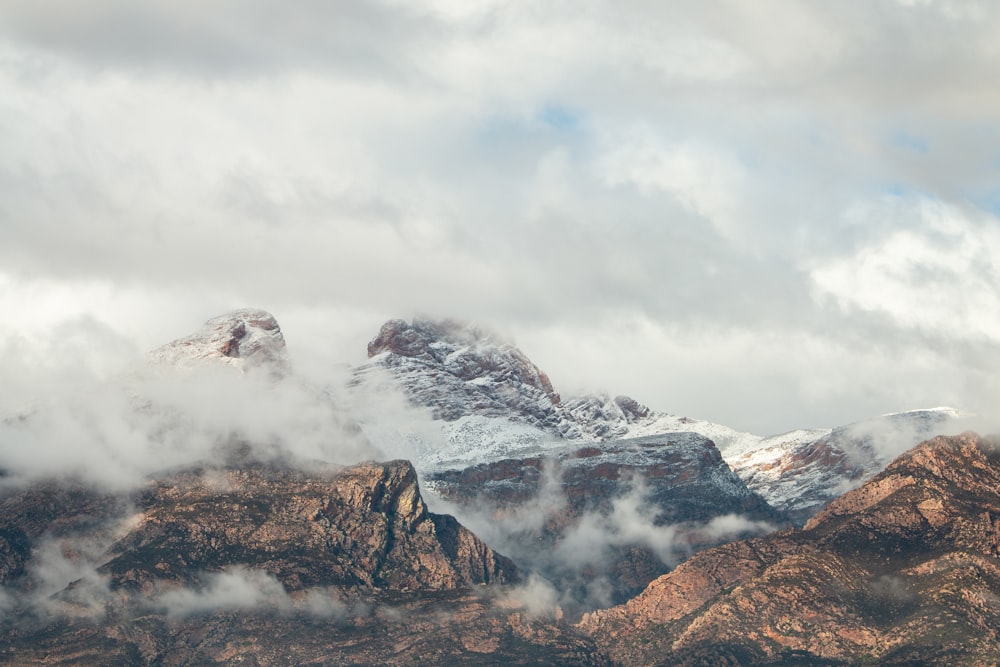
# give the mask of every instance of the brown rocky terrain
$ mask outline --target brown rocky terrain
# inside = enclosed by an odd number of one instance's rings
[[[28,563],[40,538],[60,540],[72,551],[74,541],[111,540],[100,557],[99,574],[109,577],[110,587],[140,591],[147,594],[194,582],[200,575],[245,563],[274,575],[288,591],[320,586],[401,590],[447,590],[479,584],[509,582],[519,578],[514,563],[494,552],[450,516],[429,513],[420,495],[415,472],[408,462],[398,461],[305,472],[251,461],[239,468],[204,466],[158,477],[139,493],[120,496],[52,482],[9,493],[0,503],[0,552],[4,557],[0,565],[3,584],[16,584],[28,574]]]
[[[470,585],[506,582],[518,578],[513,563],[494,552],[450,516],[430,514],[421,497],[414,468],[405,460],[306,473],[281,467],[259,466],[236,469],[201,469],[188,471],[157,480],[136,502],[146,509],[132,520],[134,526],[110,547],[108,560],[98,570],[110,576],[112,585],[149,592],[169,582],[191,583],[193,574],[248,563],[275,576],[288,591],[318,586],[369,587],[391,590],[447,590]]]
[[[90,619],[65,618],[29,628],[8,629],[0,646],[0,660],[10,665],[249,665],[282,667],[288,665],[480,665],[570,665],[608,667],[612,664],[590,639],[548,620],[535,618],[524,611],[489,596],[466,590],[416,594],[375,595],[347,603],[340,614],[318,614],[295,602],[288,609],[220,610],[177,616],[134,609],[127,616],[120,608],[99,624]]]
[[[114,495],[64,481],[6,490],[0,503],[0,567],[4,592],[0,632],[0,662],[7,664],[259,664],[494,664],[498,659],[515,664],[607,664],[590,640],[555,623],[549,607],[541,618],[518,600],[518,571],[511,561],[493,551],[451,517],[428,512],[412,466],[404,461],[302,470],[245,460],[237,464],[196,466],[159,476],[138,492]]]
[[[622,665],[854,664],[996,664],[1000,657],[1000,455],[996,441],[967,434],[952,438],[936,438],[903,455],[868,483],[836,500],[806,524],[804,529],[733,543],[702,552],[649,585],[645,592],[623,605],[588,615],[580,625]]]

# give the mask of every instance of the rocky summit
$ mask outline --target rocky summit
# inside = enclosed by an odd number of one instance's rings
[[[830,504],[802,529],[729,544],[699,553],[622,606],[589,614],[580,625],[622,665],[874,664],[923,665],[992,665],[1000,661],[1000,455],[996,440],[967,435],[936,438],[901,456],[872,480]]]
[[[287,354],[286,345],[281,329],[273,315],[264,310],[247,308],[235,310],[208,320],[199,330],[189,335],[166,344],[149,353],[149,360],[154,364],[171,367],[199,365],[207,362],[224,364],[246,370],[263,366],[274,372],[287,372]]]
[[[492,417],[508,417],[512,415],[526,423],[557,433],[575,433],[547,376],[514,346],[480,329],[448,321],[438,322],[416,319],[411,325],[400,319],[386,322],[368,346],[368,354],[374,365],[388,369],[403,385],[405,392],[414,402],[431,407],[436,418],[450,422],[470,414]]]

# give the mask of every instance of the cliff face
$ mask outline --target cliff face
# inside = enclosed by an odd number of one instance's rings
[[[536,617],[512,596],[520,576],[516,568],[451,517],[429,512],[422,498],[413,467],[402,461],[303,471],[245,460],[241,465],[192,467],[158,477],[137,493],[114,495],[63,482],[7,491],[0,502],[0,570],[4,583],[0,621],[0,660],[6,664],[364,664],[413,664],[417,662],[487,664],[499,659],[512,663],[607,664],[591,641],[545,618]]]
[[[407,461],[381,463],[364,464],[330,472],[307,472],[260,466],[233,470],[196,470],[157,480],[138,500],[143,509],[133,520],[136,525],[110,547],[110,558],[98,571],[110,576],[112,585],[148,592],[163,587],[166,582],[191,583],[192,573],[210,572],[247,562],[275,576],[288,591],[318,586],[369,587],[391,590],[442,590],[515,580],[517,571],[509,560],[495,553],[452,518],[429,513],[421,497],[415,471]]]
[[[1000,589],[1000,455],[994,442],[969,434],[952,438],[937,438],[900,457],[871,481],[835,501],[810,521],[804,529],[726,545],[697,554],[674,571],[654,581],[641,595],[621,606],[588,615],[580,625],[624,664],[854,664],[872,660],[884,664],[992,664],[1000,658],[1000,608],[996,603]]]

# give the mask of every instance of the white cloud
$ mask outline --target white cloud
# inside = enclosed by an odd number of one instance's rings
[[[919,200],[908,205],[865,207],[853,213],[859,224],[890,216],[907,219],[908,227],[891,231],[848,256],[834,257],[812,270],[812,278],[820,295],[832,297],[842,309],[854,308],[887,315],[900,327],[919,330],[946,338],[1000,342],[1000,258],[1000,222],[993,216],[970,216],[958,207],[931,200]]]
[[[206,575],[204,586],[199,589],[181,589],[168,591],[156,597],[155,604],[166,609],[167,614],[174,616],[186,616],[215,611],[260,609],[287,610],[291,608],[291,600],[283,586],[274,576],[260,570],[237,567],[232,567],[225,571]]]
[[[973,250],[938,249],[924,214],[899,216],[881,209],[885,191],[936,201],[970,220],[968,230],[942,234],[990,241],[995,212],[1000,92],[983,84],[997,70],[1000,17],[992,3],[936,1],[803,4],[786,0],[630,3],[371,2],[346,7],[306,1],[293,10],[271,0],[226,1],[198,11],[174,2],[18,0],[0,6],[0,307],[0,333],[29,345],[61,321],[86,315],[143,351],[232,306],[258,305],[275,312],[304,358],[358,362],[381,320],[418,314],[471,318],[532,341],[557,332],[598,356],[601,385],[664,409],[716,418],[765,431],[800,425],[799,414],[829,426],[858,404],[848,390],[802,406],[797,369],[821,368],[836,386],[848,387],[855,368],[843,339],[868,341],[941,359],[921,380],[982,364],[963,349],[970,330],[992,341],[991,264],[979,258],[928,288],[926,272],[907,270],[896,256],[905,248],[936,272]],[[625,345],[605,343],[619,322],[650,322],[627,336],[653,359],[677,352],[676,334],[702,365],[675,382],[734,388],[679,405],[670,383],[637,378]],[[741,367],[710,363],[734,348],[763,350],[756,387],[766,384],[780,410],[750,410]],[[581,364],[542,359],[558,384],[581,384],[593,372]],[[782,336],[809,342],[777,355],[773,340]],[[934,349],[921,349],[913,330],[935,330]],[[878,383],[901,387],[908,372],[893,376],[887,363]],[[949,384],[942,393],[972,401],[974,390]],[[809,299],[814,287],[833,298]]]

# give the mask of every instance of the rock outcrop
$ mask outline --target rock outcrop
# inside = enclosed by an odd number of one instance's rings
[[[588,615],[580,625],[620,663],[632,665],[771,664],[993,664],[1000,659],[1000,596],[1000,454],[996,442],[967,434],[952,438],[936,438],[901,456],[872,480],[830,504],[802,529],[726,545],[699,553],[624,605]]]
[[[0,617],[0,662],[7,664],[283,664],[496,664],[609,664],[591,640],[555,622],[550,608],[541,617],[517,600],[518,569],[449,516],[431,513],[423,501],[414,468],[405,460],[303,471],[245,459],[237,465],[195,466],[158,476],[137,493],[113,494],[66,482],[53,482],[5,492],[0,500],[0,566],[3,613]]]
[[[149,353],[149,360],[155,364],[174,367],[194,366],[207,362],[220,363],[239,368],[244,371],[262,367],[272,372],[281,374],[288,370],[287,352],[284,338],[276,319],[268,312],[257,309],[239,309],[210,319],[196,332],[166,344]]]
[[[414,468],[406,461],[358,465],[338,470],[305,472],[262,465],[236,469],[196,469],[156,480],[136,501],[143,508],[130,531],[109,548],[109,558],[98,570],[110,577],[112,586],[152,592],[172,583],[190,584],[194,575],[249,563],[275,577],[289,591],[319,586],[358,587],[391,590],[448,590],[472,585],[509,582],[518,578],[513,562],[497,554],[449,516],[430,514],[421,497]]]

